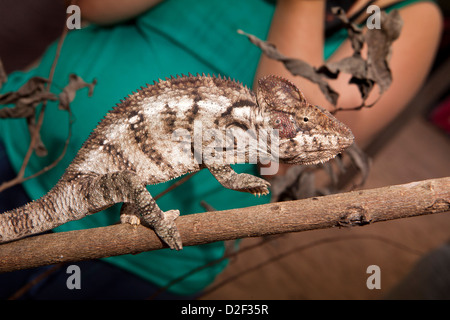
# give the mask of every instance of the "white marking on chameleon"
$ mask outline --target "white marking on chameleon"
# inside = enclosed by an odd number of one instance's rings
[[[114,141],[121,140],[123,136],[124,133],[127,132],[128,126],[126,123],[119,123],[121,124],[116,124],[111,126],[108,131],[105,135],[106,136],[105,143],[107,143],[110,141]]]
[[[108,155],[105,152],[100,149],[94,149],[89,151],[86,157],[86,161],[80,163],[77,167],[78,171],[81,172],[94,172],[100,174],[105,174],[109,171],[107,169],[109,165],[106,162],[104,157]]]
[[[163,99],[161,96],[152,96],[147,98],[143,100],[142,109],[145,116],[149,119],[154,119],[155,116],[159,116],[166,105],[166,101],[164,100],[165,96],[165,94]]]
[[[133,117],[129,119],[129,123],[132,124],[134,124],[138,122],[140,118],[139,115],[137,115],[133,116]]]
[[[183,118],[185,115],[185,113],[191,109],[194,103],[193,99],[187,96],[182,96],[180,97],[174,97],[168,100],[167,103],[170,108],[174,109],[177,113],[177,117]]]
[[[209,115],[210,118],[212,113],[219,114],[225,111],[227,107],[231,105],[230,100],[229,98],[223,96],[210,94],[205,97],[205,99],[198,102],[198,106],[201,108],[200,111],[201,113],[203,108],[205,114]]]
[[[246,107],[234,108],[232,112],[234,117],[237,118],[243,119],[247,119],[250,117],[251,111],[252,110],[250,106]]]

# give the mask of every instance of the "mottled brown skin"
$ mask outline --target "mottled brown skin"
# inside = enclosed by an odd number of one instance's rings
[[[260,159],[296,164],[311,164],[329,160],[353,143],[353,136],[348,128],[323,109],[309,104],[298,89],[290,81],[274,76],[268,76],[260,80],[256,95],[238,82],[219,77],[189,75],[161,81],[133,93],[109,112],[94,130],[54,188],[43,197],[24,206],[0,215],[0,242],[6,242],[51,229],[64,223],[105,209],[117,203],[123,203],[121,221],[135,224],[140,223],[153,229],[170,248],[179,250],[183,247],[174,220],[180,215],[178,210],[162,211],[147,190],[146,185],[164,182],[187,173],[207,168],[225,188],[256,194],[267,194],[269,183],[263,179],[247,174],[236,174],[229,164],[249,161],[256,152]],[[278,149],[270,144],[239,149],[238,140],[243,137],[255,141],[260,130],[270,131],[278,128],[279,136]],[[232,149],[208,148],[217,138],[201,134],[210,130],[223,134],[223,143]],[[190,136],[185,144],[180,143],[179,136]],[[227,136],[228,129],[237,134],[231,138]]]

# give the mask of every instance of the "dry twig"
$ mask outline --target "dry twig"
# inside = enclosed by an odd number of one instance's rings
[[[301,200],[281,202],[240,209],[201,213],[183,216],[176,220],[185,246],[196,245],[218,241],[283,233],[328,228],[339,226],[358,226],[383,221],[434,213],[450,211],[450,177],[399,185],[312,198]],[[142,226],[120,224],[107,227],[42,235],[0,245],[0,272],[4,272],[68,261],[78,261],[160,249],[165,247],[153,231]]]

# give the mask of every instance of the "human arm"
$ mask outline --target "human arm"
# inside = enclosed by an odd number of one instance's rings
[[[163,0],[131,0],[127,1],[115,0],[77,0],[75,4],[76,4],[80,7],[82,19],[86,21],[102,25],[106,25],[124,21],[140,14],[146,11],[161,2]]]

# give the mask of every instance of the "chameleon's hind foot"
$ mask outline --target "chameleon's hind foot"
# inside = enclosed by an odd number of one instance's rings
[[[175,220],[180,214],[179,210],[171,210],[164,212],[162,212],[161,219],[153,223],[148,223],[150,226],[160,238],[162,240],[172,249],[181,250],[183,247],[180,235],[176,225]]]
[[[139,216],[139,209],[134,203],[123,203],[121,210],[120,219],[121,223],[126,223],[137,226],[141,224],[154,230],[161,240],[165,242],[171,249],[180,250],[183,248],[181,238],[175,223],[176,218],[180,215],[179,210],[171,210],[163,212],[158,209],[154,209],[153,214],[141,216]]]

